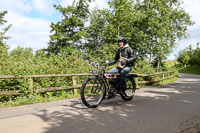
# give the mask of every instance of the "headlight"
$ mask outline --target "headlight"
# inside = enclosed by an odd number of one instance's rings
[[[99,65],[98,62],[91,62],[91,66],[95,68],[98,68]]]

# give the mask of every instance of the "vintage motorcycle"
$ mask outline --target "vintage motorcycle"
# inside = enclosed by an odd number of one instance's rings
[[[126,80],[126,86],[127,86],[124,93],[123,94],[119,93],[119,85],[120,77],[119,73],[107,73],[105,72],[106,68],[106,62],[101,62],[100,64],[97,62],[92,62],[91,65],[95,68],[97,68],[97,70],[90,70],[90,74],[91,73],[94,75],[89,77],[83,82],[80,92],[82,102],[88,107],[90,108],[94,108],[100,105],[104,98],[108,99],[113,98],[118,95],[120,95],[123,100],[128,101],[132,99],[134,97],[136,88],[135,80],[133,79],[138,75],[128,74],[127,73]]]

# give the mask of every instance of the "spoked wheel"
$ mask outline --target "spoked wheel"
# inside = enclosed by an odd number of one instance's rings
[[[124,94],[120,94],[121,98],[126,101],[127,101],[131,100],[134,96],[135,94],[136,86],[135,82],[132,77],[127,77],[126,86],[127,84],[126,90],[125,88],[125,93]]]
[[[81,99],[84,104],[88,107],[93,108],[97,107],[102,101],[105,95],[105,86],[102,80],[101,80],[96,77],[90,77],[86,79],[82,85],[80,93],[81,93]]]

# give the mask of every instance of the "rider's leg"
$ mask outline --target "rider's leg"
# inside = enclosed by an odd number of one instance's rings
[[[107,72],[109,73],[119,73],[119,69],[116,67],[114,68],[112,68],[112,69]]]
[[[125,67],[125,68],[121,70],[120,75],[120,87],[122,92],[125,90],[126,86],[126,74],[130,72],[132,69],[132,67]]]
[[[112,69],[107,72],[111,74],[114,73],[119,73],[119,69],[115,67],[116,68],[112,68]],[[110,88],[113,88],[114,83],[113,83],[112,79],[110,82],[109,80],[109,84],[113,86]],[[113,89],[108,89],[111,91],[113,91]]]

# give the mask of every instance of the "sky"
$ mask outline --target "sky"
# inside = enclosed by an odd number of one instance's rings
[[[6,41],[10,48],[10,51],[14,49],[18,46],[25,47],[31,47],[35,51],[43,48],[47,48],[48,46],[50,31],[50,25],[52,22],[55,23],[60,20],[61,15],[53,6],[53,4],[60,5],[66,7],[72,4],[72,0],[0,0],[0,11],[8,10],[8,14],[5,15],[5,19],[9,22],[6,24],[12,24],[12,26],[9,30],[6,35],[12,37]],[[167,59],[171,60],[175,59],[178,54],[178,51],[187,47],[191,44],[193,48],[197,48],[196,47],[197,42],[200,42],[200,8],[198,7],[200,4],[200,0],[181,0],[184,2],[182,6],[185,10],[191,17],[191,18],[195,23],[194,25],[189,27],[187,32],[188,36],[186,39],[182,39],[181,41],[177,41],[177,45],[172,54]],[[104,8],[108,8],[107,0],[92,0],[92,3],[90,3],[90,9],[97,7],[101,9]]]

